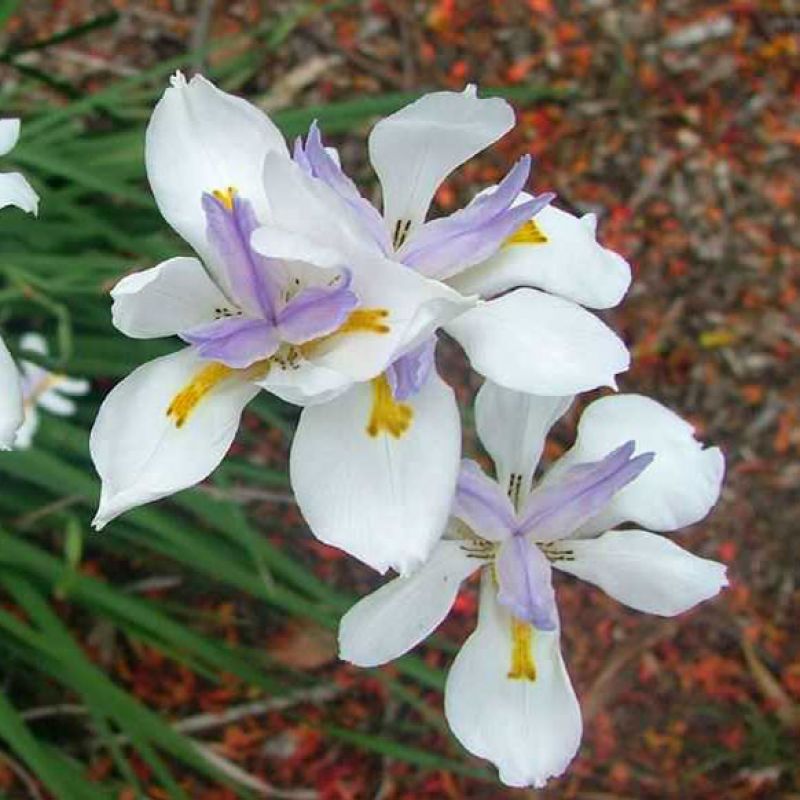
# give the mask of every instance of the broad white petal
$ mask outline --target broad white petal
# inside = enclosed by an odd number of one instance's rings
[[[304,408],[296,431],[290,457],[290,478],[300,508],[316,538],[342,549],[382,573],[391,567],[405,574],[425,559],[445,528],[456,485],[461,445],[459,413],[452,390],[434,373],[417,394],[406,402],[411,412],[410,427],[395,437],[381,424],[390,418],[373,414],[381,411],[376,383],[360,383],[327,404]]]
[[[5,119],[0,119],[0,156],[5,155],[13,149],[19,139],[21,123],[19,118],[7,118]]]
[[[1,337],[0,340],[0,450],[9,449],[14,442],[16,430],[23,424],[23,403],[19,372]]]
[[[475,416],[477,432],[483,446],[493,459],[500,485],[509,488],[511,475],[519,475],[521,495],[523,499],[530,489],[534,473],[541,457],[549,430],[567,411],[573,400],[573,396],[539,396],[513,391],[486,380],[478,391],[475,401]]]
[[[554,566],[598,586],[616,600],[639,611],[669,617],[682,613],[703,601],[717,595],[722,588],[728,585],[725,565],[689,553],[664,536],[640,530],[609,531],[598,538],[565,542],[575,559],[554,562]]]
[[[157,204],[166,221],[189,243],[207,265],[215,265],[216,253],[207,244],[206,219],[201,206],[202,194],[231,187],[253,205],[257,218],[265,220],[267,210],[261,171],[267,153],[272,151],[288,158],[286,145],[278,129],[266,115],[248,102],[220,90],[199,74],[188,81],[178,72],[155,108],[146,132],[145,157],[148,177]]]
[[[627,441],[635,440],[637,453],[654,452],[656,457],[638,478],[616,494],[601,514],[588,522],[580,531],[580,535],[589,535],[608,530],[627,520],[651,530],[672,531],[697,522],[706,516],[718,499],[724,474],[724,458],[718,447],[706,448],[694,438],[694,427],[673,412],[650,398],[629,394],[601,398],[588,405],[580,420],[575,445],[553,466],[554,475],[573,465],[598,460]]]
[[[439,541],[427,561],[415,573],[393,579],[355,604],[342,618],[339,631],[340,658],[362,667],[375,667],[399,657],[427,638],[446,618],[457,596],[461,583],[481,566],[481,562],[469,557],[457,541]]]
[[[39,197],[22,174],[16,173],[0,173],[0,208],[12,205],[28,213],[38,214]]]
[[[498,767],[501,781],[510,786],[543,786],[548,779],[563,774],[579,748],[582,732],[580,709],[560,652],[558,631],[550,633],[532,630],[531,650],[536,673],[535,680],[508,677],[512,661],[512,616],[498,601],[492,580],[487,570],[483,579],[478,627],[463,646],[452,665],[445,688],[445,715],[454,734],[466,749],[478,756],[490,760]]]
[[[522,288],[496,299],[483,303],[458,317],[444,328],[464,347],[474,369],[497,384],[517,391],[543,395],[569,395],[603,386],[615,387],[615,376],[628,368],[630,359],[628,351],[616,334],[595,316],[572,302],[530,288]]]
[[[467,294],[476,293],[488,298],[519,286],[528,286],[541,289],[588,307],[600,309],[613,307],[618,304],[628,289],[631,279],[630,266],[620,255],[600,245],[595,238],[595,218],[592,213],[579,218],[548,204],[533,217],[537,229],[547,240],[543,242],[506,244],[491,258],[453,277],[449,282],[455,288]]]
[[[90,448],[93,461],[102,481],[100,505],[93,524],[99,529],[128,509],[156,500],[198,483],[214,470],[230,447],[236,433],[243,408],[259,389],[235,372],[218,381],[198,379],[211,362],[199,360],[191,347],[178,352],[156,359],[137,368],[109,393],[100,408],[91,433]],[[192,385],[203,395],[189,410],[181,426],[168,411],[175,398]]]
[[[209,323],[227,311],[234,311],[226,297],[213,282],[198,259],[189,257],[174,257],[156,266],[124,277],[111,290],[113,324],[123,333],[133,338],[154,338],[171,335],[187,331],[196,326]]]
[[[469,86],[462,92],[434,92],[426,95],[376,124],[369,137],[369,152],[371,161],[381,183],[384,201],[384,217],[391,233],[399,221],[409,221],[412,226],[423,221],[436,189],[453,170],[508,132],[514,126],[514,112],[507,102],[499,98],[479,99],[473,86]]]

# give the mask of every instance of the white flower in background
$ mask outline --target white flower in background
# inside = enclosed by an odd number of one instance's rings
[[[473,86],[461,93],[439,92],[427,95],[376,124],[369,138],[369,154],[383,190],[383,215],[367,202],[323,144],[316,126],[294,148],[295,165],[274,154],[267,156],[263,175],[271,211],[269,224],[253,234],[254,247],[267,249],[270,242],[292,240],[300,255],[339,240],[341,248],[368,249],[466,294],[476,294],[488,299],[443,327],[462,344],[475,370],[507,388],[544,395],[564,395],[614,384],[616,374],[628,368],[629,354],[620,339],[584,306],[600,309],[616,306],[629,286],[630,270],[624,259],[596,243],[594,215],[578,218],[548,205],[552,194],[534,198],[522,192],[530,171],[530,157],[521,158],[502,182],[450,216],[425,221],[436,189],[453,170],[504,135],[514,124],[514,112],[503,99],[479,99]],[[445,524],[457,471],[458,409],[433,368],[435,338],[407,349],[373,385],[357,384],[324,407],[310,407],[303,410],[290,456],[291,481],[301,510],[316,537],[342,548],[382,572],[391,567],[405,573],[426,557]],[[393,424],[377,428],[371,423],[375,396],[394,404]],[[340,232],[342,217],[359,223],[344,239]],[[298,166],[316,180],[298,182]]]
[[[26,212],[36,215],[38,211],[39,197],[22,174],[14,172],[15,173],[0,173],[0,209],[12,204]],[[17,143],[20,132],[20,119],[0,119],[0,156],[7,154]]]
[[[273,180],[266,160],[295,169],[292,178],[301,186],[316,181],[291,163],[284,139],[269,118],[249,103],[220,91],[199,75],[188,82],[178,73],[156,107],[147,130],[145,150],[147,174],[162,216],[191,246],[200,258],[178,257],[123,279],[112,291],[114,325],[134,339],[179,335],[189,347],[141,366],[112,390],[99,411],[90,439],[92,457],[103,484],[95,525],[100,528],[124,511],[184,489],[205,478],[221,461],[235,436],[243,407],[263,388],[297,404],[325,402],[359,381],[368,381],[382,373],[401,351],[429,338],[436,327],[474,304],[474,300],[403,267],[377,251],[359,245],[354,214],[344,210],[332,235],[315,247],[299,251],[293,237],[278,233],[262,241],[258,253],[250,247],[251,234],[271,217],[276,199],[264,189]],[[371,405],[377,428],[394,425],[395,405],[376,395]],[[352,488],[366,494],[368,484]],[[309,208],[308,225],[315,224]]]
[[[18,372],[13,360],[4,343],[0,337],[0,450],[9,448],[13,445],[16,432],[23,420],[22,398]],[[21,173],[0,173],[0,209],[13,205],[29,213],[37,214],[39,197]],[[0,119],[0,156],[7,154],[16,145],[20,132],[20,119]]]
[[[24,415],[20,378],[16,365],[3,340],[0,337],[0,450],[10,450],[14,442],[16,433],[23,421]]]
[[[17,431],[13,445],[14,449],[28,449],[32,444],[39,422],[38,408],[60,416],[72,416],[77,408],[72,397],[85,395],[90,389],[90,384],[87,380],[74,378],[50,372],[44,368],[32,362],[20,359],[21,389],[24,411],[24,420]],[[47,356],[49,351],[44,337],[36,333],[27,333],[20,340],[20,354],[31,353]]]
[[[359,602],[343,618],[340,631],[340,657],[367,668],[397,658],[428,636],[446,618],[462,582],[478,569],[482,572],[478,628],[466,641],[451,667],[445,689],[445,713],[453,733],[468,750],[497,764],[502,782],[514,786],[539,786],[564,771],[579,747],[582,729],[580,711],[559,647],[559,619],[552,583],[553,567],[596,584],[614,598],[638,611],[673,617],[717,593],[727,584],[724,565],[689,554],[666,537],[638,529],[610,530],[625,521],[657,531],[673,531],[702,519],[716,502],[725,468],[718,448],[703,449],[689,424],[656,402],[638,395],[607,396],[590,404],[580,419],[576,443],[534,486],[533,478],[548,430],[570,405],[572,397],[538,397],[513,392],[486,382],[475,401],[478,436],[496,464],[497,482],[488,478],[474,461],[463,462],[449,531],[417,573],[395,579]]]

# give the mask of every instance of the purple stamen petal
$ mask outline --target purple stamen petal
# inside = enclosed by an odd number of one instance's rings
[[[522,536],[513,536],[502,544],[494,565],[498,582],[498,600],[510,610],[518,619],[528,622],[538,629],[544,631],[551,631],[557,629],[558,621],[556,601],[552,581],[552,569],[548,560],[538,547]]]
[[[427,380],[433,369],[435,360],[436,337],[431,337],[416,348],[396,359],[386,370],[386,377],[391,387],[394,398],[398,401],[404,401],[418,393]]]
[[[213,195],[205,193],[202,198],[202,206],[206,216],[208,238],[224,265],[235,300],[253,315],[261,315],[270,322],[274,320],[281,289],[279,275],[280,265],[254,251],[250,245],[250,237],[259,224],[249,201],[234,195],[230,209]]]
[[[654,453],[646,453],[632,458],[635,448],[635,442],[629,441],[599,461],[577,465],[534,490],[527,500],[518,529],[520,533],[529,534],[537,541],[546,542],[565,538],[602,509],[619,490],[638,477],[654,459]]]
[[[452,510],[452,514],[464,522],[479,536],[490,541],[501,541],[510,537],[515,529],[516,520],[514,510],[510,500],[497,483],[486,476],[476,462],[464,458],[462,461]]]
[[[341,274],[341,279],[332,286],[313,286],[304,289],[289,301],[278,315],[277,324],[281,339],[292,344],[300,344],[334,332],[344,323],[348,316],[358,305],[358,297],[350,290],[351,274],[349,270],[344,270]]]
[[[298,156],[298,149],[295,147],[295,161],[306,171],[314,177],[324,182],[355,214],[368,234],[386,255],[390,252],[389,236],[383,218],[374,206],[361,196],[355,184],[344,172],[324,147],[318,125],[315,120],[310,126],[302,156]]]
[[[305,173],[310,176],[314,177],[312,166],[306,154],[301,137],[297,136],[294,141],[293,152],[293,159],[303,171]]]
[[[216,321],[208,325],[201,326],[180,334],[181,338],[188,343],[195,346],[200,356],[210,360],[218,361],[236,369],[243,369],[258,361],[273,355],[281,343],[276,328],[267,321],[244,318],[229,318]]]
[[[548,193],[514,205],[528,178],[531,161],[530,156],[525,156],[518,161],[492,193],[480,195],[464,208],[449,216],[428,222],[417,231],[398,254],[402,262],[430,277],[445,279],[492,256],[510,235],[551,201],[555,195]]]

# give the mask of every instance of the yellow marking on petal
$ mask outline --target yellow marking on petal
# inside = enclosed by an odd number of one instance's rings
[[[363,332],[368,333],[384,334],[389,332],[390,328],[386,321],[389,315],[389,310],[380,308],[367,308],[365,309],[358,309],[350,313],[348,317],[339,329],[337,329],[333,335],[345,333]]]
[[[388,380],[384,374],[371,381],[373,397],[370,417],[366,430],[370,437],[376,437],[383,431],[398,439],[408,430],[412,422],[413,410],[409,404],[396,401]]]
[[[23,404],[24,408],[29,409],[36,405],[41,397],[48,392],[67,380],[67,375],[48,373],[38,382],[33,387],[23,398]]]
[[[529,220],[521,225],[514,233],[507,237],[503,244],[506,246],[520,244],[543,244],[549,242],[548,238],[534,220]]]
[[[192,378],[187,385],[174,396],[166,411],[166,415],[171,418],[177,428],[182,428],[199,403],[217,386],[224,380],[231,376],[236,370],[224,364],[217,362],[211,362],[200,369]]]
[[[217,189],[212,192],[213,196],[229,211],[233,211],[234,198],[237,192],[236,188],[232,186],[229,186],[223,190]]]
[[[513,680],[528,680],[535,683],[537,676],[532,647],[534,631],[531,625],[512,616],[511,622],[512,628],[512,642],[511,665],[506,677]]]

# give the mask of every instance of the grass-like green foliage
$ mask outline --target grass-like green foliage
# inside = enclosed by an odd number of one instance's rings
[[[129,759],[136,753],[171,797],[186,797],[176,777],[190,769],[206,780],[229,783],[242,798],[252,796],[232,772],[222,770],[195,741],[122,689],[90,659],[55,607],[64,602],[91,626],[103,619],[119,637],[154,647],[212,681],[227,673],[268,695],[280,696],[312,685],[315,678],[278,667],[265,655],[215,639],[190,604],[161,604],[79,572],[81,559],[135,557],[146,575],[148,563],[169,568],[205,593],[227,597],[245,596],[263,608],[264,618],[304,617],[332,630],[352,599],[323,582],[263,535],[275,521],[250,519],[243,507],[196,489],[126,515],[99,535],[89,531],[99,487],[88,456],[88,433],[101,393],[95,392],[71,421],[45,417],[32,450],[0,454],[0,586],[6,602],[0,613],[0,665],[5,685],[0,697],[0,737],[8,751],[60,799],[116,797],[124,785],[142,791]],[[55,77],[42,75],[17,61],[29,48],[16,47],[0,55],[0,61],[19,69],[21,79],[12,96],[0,94],[3,116],[23,115],[22,139],[2,167],[23,170],[42,197],[38,220],[9,209],[0,214],[0,327],[12,347],[19,331],[42,329],[56,345],[48,366],[71,375],[117,380],[148,359],[176,348],[177,342],[129,341],[111,327],[108,288],[124,273],[186,251],[159,216],[146,186],[143,162],[143,127],[171,71],[194,62],[199,54],[190,53],[87,96]],[[387,723],[367,732],[326,726],[326,736],[425,768],[445,768],[484,778],[489,773],[463,762],[454,744],[451,753],[434,753],[416,746],[406,731]],[[277,114],[276,120],[288,136],[299,134],[316,117],[328,133],[361,129],[374,115],[389,113],[414,95],[389,94]],[[297,4],[297,10],[251,34],[253,47],[210,73],[223,88],[240,91],[273,49],[307,16],[321,12],[320,4]],[[443,722],[420,701],[421,691],[441,691],[444,675],[411,656],[399,662],[397,677],[380,676],[400,701],[420,710],[419,725],[441,728]],[[44,699],[82,705],[86,744],[57,734],[58,728],[26,721],[25,709]],[[286,474],[259,468],[241,458],[228,458],[212,479],[222,489],[234,481],[288,490]],[[107,749],[117,768],[112,777],[100,783],[88,782],[84,760],[90,747]],[[290,434],[293,412],[263,396],[251,407],[264,421]],[[68,99],[63,105],[32,109],[25,90],[43,81]],[[112,14],[33,46],[40,50],[115,22]],[[19,3],[0,1],[0,26]],[[548,92],[523,88],[514,99],[531,100]]]

